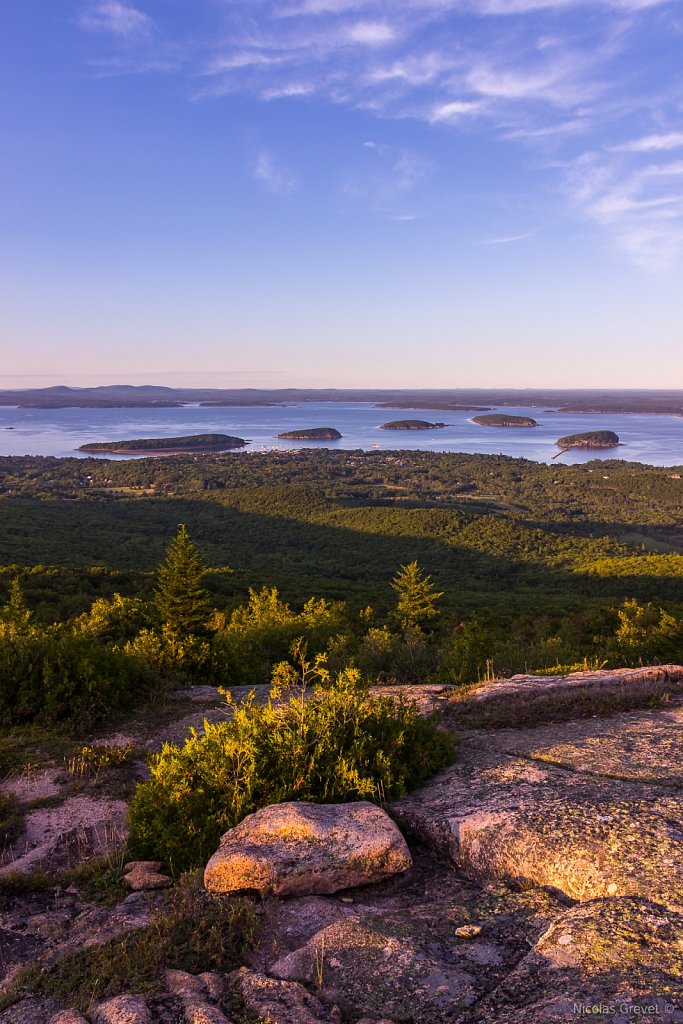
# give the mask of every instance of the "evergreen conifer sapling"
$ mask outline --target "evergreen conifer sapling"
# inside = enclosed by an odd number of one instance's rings
[[[210,612],[209,596],[202,583],[207,571],[201,557],[184,524],[180,524],[177,535],[167,548],[165,560],[158,570],[158,582],[155,594],[155,604],[164,625],[178,636],[199,635],[205,631]]]
[[[439,613],[435,605],[443,593],[435,591],[431,576],[425,574],[416,560],[402,567],[392,581],[392,587],[398,597],[393,615],[405,632],[417,631],[427,622],[437,617]]]

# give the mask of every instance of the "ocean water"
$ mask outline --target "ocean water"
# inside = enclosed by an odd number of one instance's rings
[[[321,447],[338,449],[391,450],[405,449],[450,452],[503,454],[548,463],[559,450],[553,442],[565,434],[608,428],[620,436],[622,447],[600,451],[573,450],[559,456],[556,462],[579,463],[597,459],[621,459],[659,466],[681,466],[683,462],[683,417],[668,415],[566,414],[538,408],[492,409],[535,418],[539,426],[532,428],[496,428],[477,425],[470,420],[477,413],[434,410],[377,409],[370,403],[310,402],[269,407],[203,408],[191,405],[173,409],[23,409],[0,406],[0,455],[33,455],[75,456],[80,445],[90,442],[217,432],[238,436],[251,441],[247,448],[240,451],[290,450]],[[275,436],[282,431],[324,426],[337,428],[343,436],[336,442],[281,441]],[[446,428],[430,431],[388,431],[380,429],[385,421],[412,418],[446,422]]]

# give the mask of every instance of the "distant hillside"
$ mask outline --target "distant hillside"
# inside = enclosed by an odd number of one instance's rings
[[[81,388],[57,386],[47,388],[9,389],[0,391],[0,406],[39,407],[138,407],[196,403],[209,403],[219,405],[252,406],[308,402],[365,402],[380,403],[381,407],[432,409],[458,408],[473,411],[489,407],[537,407],[575,413],[651,413],[683,415],[683,390],[617,390],[609,391],[570,389],[405,389],[191,388],[176,388],[149,385],[137,386],[122,384]]]

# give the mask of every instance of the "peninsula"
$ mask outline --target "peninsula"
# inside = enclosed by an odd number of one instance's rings
[[[222,451],[244,447],[248,442],[241,438],[222,434],[198,434],[194,435],[160,438],[135,439],[105,442],[92,442],[78,447],[78,451],[97,453],[158,455],[163,454],[189,454]]]
[[[338,430],[328,427],[319,427],[317,428],[307,428],[280,433],[277,435],[278,439],[295,440],[325,441],[330,440],[337,440],[342,438],[342,434]]]
[[[380,429],[389,430],[426,430],[437,429],[445,427],[446,423],[432,423],[427,421],[415,419],[407,419],[403,420],[391,421],[381,425]]]
[[[490,406],[475,405],[469,404],[455,404],[446,402],[430,401],[424,401],[420,402],[413,399],[410,400],[376,403],[374,408],[384,409],[427,410],[473,412],[485,412],[489,410]]]
[[[530,417],[499,413],[493,413],[473,417],[471,421],[482,426],[503,427],[534,427],[538,425],[536,421]]]
[[[619,437],[616,433],[606,430],[600,430],[573,434],[564,436],[556,441],[556,445],[564,449],[569,448],[592,448],[603,449],[619,446],[620,442]]]

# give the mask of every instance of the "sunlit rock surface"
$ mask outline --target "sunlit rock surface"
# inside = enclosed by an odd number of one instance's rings
[[[404,839],[392,820],[376,805],[363,801],[354,803],[320,805],[301,802],[290,802],[268,806],[249,816],[223,836],[220,847],[206,866],[204,880],[206,888],[214,892],[252,890],[279,895],[330,893],[353,886],[373,883],[410,868],[412,860]]]
[[[458,762],[392,808],[402,827],[451,861],[461,871],[473,879],[502,879],[526,886],[547,886],[570,898],[582,901],[609,896],[640,895],[671,906],[683,906],[683,761],[681,754],[683,707],[674,707],[654,712],[640,711],[604,718],[542,726],[536,729],[475,732],[462,736]]]
[[[247,958],[248,968],[229,977],[204,964],[160,976],[160,992],[142,994],[123,989],[138,1001],[118,1004],[124,1009],[136,1009],[155,1024],[224,1024],[269,1015],[274,1024],[336,1024],[340,1020],[370,1024],[550,1024],[600,1018],[624,1024],[639,1018],[683,1023],[683,930],[681,884],[683,828],[683,667],[663,667],[493,681],[465,691],[442,687],[383,687],[380,691],[417,699],[421,713],[442,712],[444,724],[460,731],[458,762],[390,810],[411,844],[412,866],[380,881],[313,895],[269,895],[257,900],[260,939]],[[175,888],[130,894],[107,906],[63,879],[44,889],[0,893],[0,975],[9,989],[26,962],[45,968],[126,932],[149,927],[174,898]],[[197,687],[175,696],[177,714],[160,722],[131,719],[125,728],[142,748],[154,749],[173,732],[180,742],[205,717],[225,718],[226,706],[215,688]],[[76,798],[55,769],[50,805],[43,808],[50,843],[62,822],[67,830],[92,824],[97,802],[101,818],[121,811],[95,779]],[[0,1014],[0,1024],[48,1024],[70,1005],[25,989]],[[36,795],[17,777],[6,782],[25,802]],[[74,1019],[93,1024],[103,994]],[[305,873],[313,864],[300,849],[295,874]],[[90,844],[68,842],[68,849],[89,856]],[[17,860],[27,851],[25,834],[16,847]],[[137,779],[137,761],[127,769]]]

